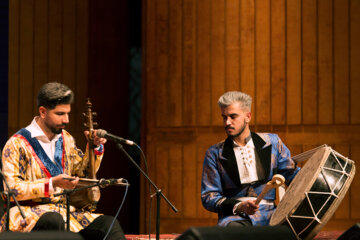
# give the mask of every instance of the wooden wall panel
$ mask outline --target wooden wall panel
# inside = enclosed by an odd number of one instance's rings
[[[180,1],[157,0],[150,2],[144,0],[144,35],[147,39],[143,42],[145,63],[144,112],[147,118],[143,130],[143,144],[147,147],[147,155],[151,164],[150,175],[154,176],[170,199],[180,211],[176,214],[162,201],[161,232],[181,232],[189,227],[216,224],[217,216],[203,208],[200,198],[200,189],[203,159],[207,148],[226,137],[223,128],[217,101],[221,94],[230,90],[240,90],[248,93],[254,98],[251,130],[277,133],[295,155],[322,144],[328,144],[340,153],[358,162],[359,155],[357,148],[360,143],[359,108],[359,71],[357,66],[360,62],[358,45],[359,35],[357,30],[360,23],[358,1],[318,0],[293,0],[281,1],[259,0],[212,0]],[[345,229],[359,221],[358,202],[355,191],[360,179],[356,174],[353,185],[326,229]],[[143,209],[141,217],[143,223],[142,232],[146,230],[147,216]],[[149,207],[149,202],[144,194],[143,206]]]
[[[63,0],[63,13],[62,24],[63,28],[62,33],[62,46],[63,44],[62,51],[62,78],[63,83],[76,91],[77,89],[75,88],[76,84],[76,1],[68,0]],[[76,114],[71,114],[69,118],[70,122],[75,122],[75,118]]]
[[[169,162],[168,173],[169,177],[168,186],[168,190],[167,190],[169,198],[173,200],[174,205],[179,207],[179,209],[184,209],[183,197],[184,195],[183,189],[184,181],[179,182],[179,179],[184,179],[184,173],[183,169],[184,165],[183,160],[183,144],[173,143],[169,149]],[[183,210],[181,210],[181,214],[178,214],[171,210],[167,204],[164,204],[168,212],[168,217],[173,218],[181,218],[183,215]]]
[[[47,0],[24,1],[12,0],[9,7],[10,11],[9,54],[9,100],[9,127],[8,132],[10,136],[21,127],[28,125],[35,114],[39,114],[36,104],[36,97],[39,87],[47,82],[54,81],[63,82],[76,92],[76,98],[84,99],[87,92],[87,70],[88,72],[87,59],[88,34],[87,27],[88,25],[87,0],[76,1],[62,0],[47,1]],[[83,119],[73,114],[70,118],[69,130],[73,132],[75,136],[81,133],[81,129],[74,127],[79,123],[80,125]],[[83,111],[84,107],[84,103],[76,100],[72,111]]]
[[[360,46],[358,43],[360,40],[360,31],[356,30],[360,28],[360,1],[352,0],[350,3],[350,63],[350,97],[351,95],[350,101],[351,109],[350,107],[351,115],[351,120],[350,118],[352,124],[360,124],[360,111],[358,111],[358,103],[360,100],[360,94],[358,94],[360,91],[360,68],[356,66],[360,61]]]
[[[157,62],[156,57],[156,51],[157,45],[156,36],[157,38],[156,29],[156,21],[155,17],[156,15],[156,11],[155,4],[150,4],[149,5],[147,1],[143,1],[144,11],[144,25],[143,29],[147,29],[144,31],[142,44],[147,46],[147,54],[143,58],[143,76],[146,80],[143,83],[142,90],[142,94],[145,94],[145,99],[152,101],[156,101],[155,104],[148,105],[146,111],[144,111],[143,116],[147,119],[146,124],[155,127],[156,122],[156,118],[151,116],[156,113],[156,109],[160,107],[157,103],[158,100],[154,97],[161,91],[157,88],[156,67]],[[143,127],[145,133],[147,128]],[[143,121],[142,126],[146,125]],[[145,109],[144,106],[143,104],[143,109]]]
[[[182,216],[186,218],[196,218],[197,211],[198,205],[198,200],[193,197],[198,195],[197,186],[201,185],[200,184],[200,180],[197,176],[197,161],[194,161],[194,159],[197,159],[196,151],[198,145],[190,143],[185,143],[183,146],[183,172],[180,177],[183,179],[183,187],[180,191],[183,196],[182,207],[181,205],[182,212]],[[183,189],[188,189],[185,195],[182,189]],[[187,203],[192,202],[192,205]]]
[[[62,0],[57,0],[53,1],[49,1],[49,31],[49,38],[48,42],[49,50],[48,54],[49,74],[49,81],[56,81],[60,82],[62,79],[62,74],[63,54],[62,47],[63,49],[62,40],[63,40],[62,35],[63,30],[62,26],[63,22],[63,7]]]
[[[48,78],[48,63],[47,59],[49,49],[48,48],[49,31],[49,27],[48,23],[49,15],[48,9],[49,5],[47,0],[41,0],[39,1],[35,1],[34,12],[34,56],[34,82],[33,93],[35,97],[38,90],[44,82],[46,82]]]
[[[155,171],[155,180],[158,185],[159,189],[162,189],[163,193],[167,196],[168,196],[170,189],[169,183],[170,181],[169,177],[171,172],[169,170],[170,167],[169,162],[169,148],[170,147],[165,144],[160,144],[162,145],[157,146],[155,152],[156,150],[156,159],[162,159],[162,161],[156,162],[154,167]],[[169,214],[169,210],[167,205],[165,204],[161,204],[160,212],[160,216],[166,218]],[[156,204],[156,200],[154,197],[154,204]],[[167,179],[167,182],[162,180]]]
[[[226,91],[234,90],[239,88],[240,84],[239,71],[233,71],[233,69],[239,69],[240,61],[240,51],[239,53],[240,47],[240,18],[239,20],[240,2],[237,0],[232,0],[228,1],[225,1],[225,47],[225,87]]]
[[[333,23],[332,6],[332,2],[327,0],[320,0],[318,3],[318,71],[319,87],[318,91],[319,99],[319,124],[332,124],[334,115],[333,108],[333,100],[332,102],[333,94],[333,42],[332,38],[333,32]]]
[[[255,71],[254,73],[255,65],[255,10],[254,6],[256,1],[248,0],[240,0],[240,78],[241,84],[240,89],[245,92],[246,92],[252,96],[255,96]],[[218,96],[222,95],[222,93]]]
[[[156,55],[156,69],[155,74],[157,80],[155,81],[156,85],[154,86],[158,92],[156,100],[156,105],[157,105],[155,114],[156,118],[156,126],[160,127],[163,126],[172,126],[174,122],[170,122],[163,116],[168,116],[170,112],[169,103],[169,62],[169,39],[168,35],[169,5],[169,1],[165,0],[160,0],[155,3],[155,11],[156,29],[155,27],[156,35],[156,49],[155,47]]]
[[[89,85],[88,82],[88,77],[89,75],[87,70],[89,62],[88,60],[89,56],[88,51],[89,45],[87,40],[89,35],[88,25],[89,13],[86,9],[89,9],[89,5],[88,0],[76,0],[76,10],[75,14],[76,18],[75,20],[76,24],[75,29],[75,38],[74,42],[75,46],[75,58],[74,77],[76,81],[74,83],[74,89],[76,89],[77,99],[85,99],[89,96],[87,90]],[[81,101],[76,101],[73,105],[73,112],[77,113],[84,111],[84,103]],[[79,114],[73,114],[76,123],[83,122],[83,117]]]
[[[196,78],[195,82],[197,83],[197,101],[196,105],[198,106],[197,111],[197,124],[200,126],[206,126],[211,125],[212,121],[212,117],[214,117],[211,112],[213,104],[212,93],[211,78],[212,80],[211,71],[211,53],[210,48],[211,30],[211,26],[210,22],[211,16],[210,12],[211,8],[210,0],[198,0],[196,7],[197,12],[196,17],[197,26],[196,37],[196,56],[200,55],[204,57],[200,58],[196,57]]]
[[[189,0],[183,0],[183,45],[182,49],[183,55],[183,70],[182,79],[183,91],[181,96],[183,97],[183,122],[182,126],[192,126],[196,124],[197,115],[196,112],[196,84],[195,77],[196,63],[195,58],[196,54],[196,44],[195,40],[196,24],[195,18],[196,8],[195,1]],[[176,91],[178,95],[180,91]]]
[[[34,107],[28,107],[29,99],[34,99],[33,86],[32,87],[33,77],[33,66],[34,62],[33,53],[34,51],[33,46],[34,42],[33,41],[34,13],[33,9],[34,5],[34,1],[25,1],[20,3],[20,22],[19,33],[20,31],[19,48],[19,78],[20,82],[18,92],[19,96],[21,96],[19,99],[19,124],[22,126],[26,126],[32,119]],[[24,79],[28,79],[31,81],[21,81]]]
[[[225,67],[225,51],[224,47],[225,37],[225,27],[224,29],[225,19],[224,15],[225,11],[225,0],[220,0],[216,1],[212,0],[211,2],[210,17],[211,18],[210,23],[211,40],[210,45],[210,58],[211,64],[210,69],[211,73],[211,77],[210,81],[211,85],[211,120],[212,120],[211,124],[214,125],[221,124],[221,119],[219,118],[219,114],[217,110],[218,106],[216,98],[220,97],[225,90],[225,73],[224,75]],[[197,6],[200,8],[203,6]]]
[[[8,97],[13,100],[8,102],[8,109],[12,114],[8,114],[8,131],[9,135],[14,133],[18,129],[19,123],[19,108],[18,110],[19,102],[19,87],[20,83],[19,81],[20,77],[19,66],[19,56],[20,52],[19,45],[20,41],[19,37],[20,21],[20,5],[18,1],[9,1],[9,66]]]
[[[181,126],[183,121],[183,114],[182,103],[183,99],[182,92],[182,72],[183,60],[182,58],[183,54],[183,50],[182,45],[183,41],[182,28],[178,27],[181,26],[183,18],[185,19],[182,14],[181,1],[169,1],[169,30],[169,41],[170,47],[169,56],[169,97],[169,105],[170,111],[168,115],[168,121],[172,123],[175,126]],[[192,41],[187,40],[190,44]],[[191,57],[191,54],[186,56]]]
[[[335,123],[340,124],[345,124],[349,123],[349,55],[349,1],[342,1],[334,0],[334,101]]]
[[[262,0],[260,1],[256,1],[255,8],[256,24],[255,22],[256,36],[256,43],[255,56],[256,60],[255,64],[256,98],[256,104],[253,108],[254,115],[252,120],[257,124],[261,124],[265,125],[270,124],[271,120],[270,116],[271,108],[270,94],[271,90],[270,77],[270,45],[268,44],[270,40],[270,1],[266,0]]]
[[[317,124],[317,89],[317,38],[316,40],[317,35],[316,31],[317,23],[316,15],[317,11],[317,6],[316,1],[308,0],[303,0],[302,3],[302,120],[304,124]]]
[[[286,2],[286,32],[287,30],[286,39],[286,79],[287,93],[286,98],[287,124],[301,124],[302,122],[302,54],[301,29],[301,0],[290,0]]]
[[[271,124],[278,125],[285,124],[286,121],[285,116],[285,110],[286,106],[285,101],[285,58],[285,50],[286,46],[285,42],[285,1],[283,0],[281,1],[271,1],[271,26],[270,24],[271,34],[270,44],[271,50],[271,88],[270,86],[271,92],[270,96],[271,102]]]

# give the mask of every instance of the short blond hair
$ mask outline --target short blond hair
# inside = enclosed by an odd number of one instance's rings
[[[218,103],[219,107],[222,108],[228,107],[230,105],[236,102],[240,102],[242,108],[246,108],[249,111],[251,111],[252,98],[248,94],[238,91],[230,91],[225,93],[219,98]]]

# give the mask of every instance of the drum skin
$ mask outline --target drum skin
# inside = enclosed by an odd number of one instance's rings
[[[319,149],[310,157],[305,165],[295,177],[284,195],[270,221],[270,225],[287,225],[291,228],[298,239],[312,239],[325,225],[332,216],[341,202],[349,188],[355,174],[355,166],[353,161],[344,157],[326,145]]]

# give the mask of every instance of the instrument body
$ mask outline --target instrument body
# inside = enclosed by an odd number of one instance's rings
[[[95,122],[93,122],[93,117],[96,116],[96,112],[92,112],[92,105],[89,98],[87,100],[87,111],[83,115],[85,116],[86,120],[85,126],[89,132],[87,145],[88,151],[89,164],[88,169],[88,176],[85,176],[91,179],[96,179],[95,158],[94,147],[95,147],[93,142],[94,138],[94,127],[98,124]],[[94,211],[101,196],[99,187],[95,187],[91,188],[85,189],[70,195],[70,204],[79,209]]]
[[[271,226],[280,224],[287,225],[291,228],[298,239],[312,239],[328,221],[332,216],[341,202],[349,188],[355,174],[355,166],[353,161],[341,155],[326,145],[317,149],[293,180],[279,204],[270,221]]]

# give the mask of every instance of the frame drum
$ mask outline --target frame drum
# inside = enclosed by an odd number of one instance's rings
[[[277,225],[281,224],[289,226],[298,239],[312,239],[328,221],[332,216],[341,202],[345,195],[355,174],[355,166],[353,161],[344,157],[329,147],[325,145],[318,149],[309,159],[305,165],[296,176],[293,180],[270,220],[270,225]]]

